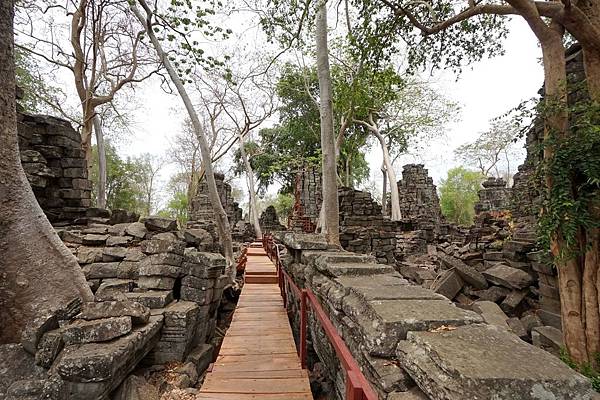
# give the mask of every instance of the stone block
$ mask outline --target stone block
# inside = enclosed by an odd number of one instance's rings
[[[115,317],[91,320],[77,320],[63,327],[62,328],[63,342],[67,345],[97,342],[103,342],[111,340],[124,335],[130,332],[132,328],[132,324],[131,317],[127,316]]]
[[[464,282],[460,276],[456,271],[452,269],[443,272],[434,282],[431,287],[433,291],[442,295],[451,300],[457,295],[464,286]]]
[[[208,304],[212,301],[214,289],[201,290],[197,288],[185,286],[182,285],[181,290],[181,299],[184,300],[191,301],[197,303],[201,305]]]
[[[126,293],[126,297],[130,300],[137,302],[151,309],[157,309],[164,308],[168,304],[173,301],[173,291],[146,291],[144,292],[134,292]]]
[[[81,246],[77,250],[76,256],[79,264],[88,264],[102,261],[102,248]]]
[[[107,398],[112,391],[118,387],[156,343],[159,337],[163,316],[152,316],[147,324],[135,329],[129,334],[109,342],[99,343],[91,343],[69,346],[64,349],[60,358],[57,362],[56,370],[70,389],[71,396],[69,400],[83,400]]]
[[[21,343],[24,349],[34,356],[36,354],[38,343],[46,332],[59,328],[57,314],[47,311],[37,316],[32,320],[28,321],[23,329],[21,339]]]
[[[493,286],[489,288],[484,290],[469,292],[476,296],[481,300],[486,301],[499,302],[503,300],[510,292],[510,290],[506,288],[498,286]]]
[[[127,253],[127,249],[123,247],[105,247],[102,252],[102,262],[109,262],[122,261],[125,257]],[[108,244],[108,239],[107,242]]]
[[[36,353],[35,354],[35,362],[36,364],[45,368],[50,368],[58,355],[63,348],[64,344],[62,337],[62,331],[58,329],[52,331],[46,332],[42,337],[38,344]]]
[[[388,265],[380,264],[354,263],[326,263],[318,262],[314,264],[318,270],[326,275],[337,277],[346,275],[355,276],[370,276],[378,274],[391,274],[396,272],[393,267]]]
[[[588,380],[567,366],[562,361],[548,353],[526,343],[504,329],[489,325],[467,325],[456,329],[436,332],[409,332],[406,341],[401,341],[398,346],[398,359],[402,367],[407,371],[417,384],[432,400],[493,399],[497,398],[508,399],[537,400],[543,399],[564,400],[571,399],[592,400],[595,395]]]
[[[560,330],[554,327],[550,326],[540,326],[538,327],[534,327],[531,332],[532,342],[534,346],[541,348],[559,357],[561,349],[564,348],[563,334]]]
[[[133,325],[139,325],[147,323],[150,316],[150,312],[149,308],[139,303],[132,301],[108,301],[104,302],[87,302],[83,304],[81,313],[76,317],[85,320],[93,320],[106,318],[127,316],[131,317]]]
[[[184,268],[177,266],[170,265],[164,264],[152,264],[146,259],[139,263],[139,276],[162,276],[167,277],[176,278],[180,277],[184,275]]]
[[[483,275],[474,268],[455,258],[442,254],[437,256],[441,259],[442,265],[446,266],[449,269],[453,269],[457,272],[464,282],[470,285],[476,289],[486,289],[488,286],[487,281]]]
[[[496,303],[489,301],[477,301],[472,304],[472,309],[482,316],[485,322],[491,325],[494,325],[505,329],[509,328],[507,321],[508,317]]]
[[[524,271],[514,268],[504,264],[498,264],[483,272],[483,274],[487,280],[495,284],[513,289],[522,289],[527,287],[533,283],[533,277]]]
[[[526,328],[522,321],[518,318],[517,317],[507,318],[506,322],[513,333],[525,341],[528,337],[528,333]]]
[[[144,223],[147,230],[155,232],[164,232],[173,231],[178,229],[177,220],[173,219],[154,216],[150,216],[142,219],[140,222]]]
[[[505,312],[510,313],[514,313],[526,296],[528,292],[525,290],[512,290],[502,302],[500,306]]]
[[[185,242],[179,241],[160,240],[160,239],[153,238],[153,239],[143,241],[140,245],[141,251],[147,254],[172,253],[180,255],[184,255],[185,246]]]
[[[528,334],[530,334],[533,328],[544,325],[543,324],[543,323],[538,315],[532,313],[524,316],[520,319],[524,326]]]
[[[114,394],[112,395],[111,400],[159,400],[160,398],[159,392],[157,387],[150,384],[142,377],[130,374],[116,390]]]
[[[203,290],[206,290],[215,287],[215,279],[210,279],[198,278],[189,274],[188,276],[183,277],[182,281],[182,285]]]
[[[287,247],[296,250],[325,250],[329,247],[323,235],[313,234],[307,234],[287,232],[274,232],[274,236],[278,241],[282,243]]]
[[[105,245],[106,242],[109,236],[110,235],[100,234],[85,234],[82,239],[82,243],[83,245],[94,246],[101,246]]]
[[[143,239],[146,235],[148,231],[143,223],[139,222],[135,222],[130,224],[125,228],[125,234],[139,239]]]
[[[162,276],[140,276],[137,282],[139,288],[144,289],[153,289],[172,290],[174,286],[175,282],[175,278],[168,277]]]
[[[119,262],[110,262],[106,263],[102,263],[94,263],[89,266],[89,269],[86,275],[86,279],[96,279],[113,278],[117,278],[118,274],[118,270]]]

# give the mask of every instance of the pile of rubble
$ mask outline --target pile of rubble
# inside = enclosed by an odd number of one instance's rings
[[[10,349],[23,376],[4,377],[5,388],[0,381],[0,393],[6,392],[6,399],[68,398],[73,400],[104,399],[114,392],[112,399],[124,400],[134,379],[128,376],[133,372],[148,377],[171,366],[160,386],[161,390],[193,387],[213,359],[214,349],[219,347],[223,337],[216,334],[218,310],[224,288],[229,279],[225,273],[225,259],[219,254],[201,251],[205,245],[212,246],[211,234],[198,228],[178,231],[177,221],[152,216],[135,222],[109,224],[113,215],[96,210],[93,216],[87,217],[88,225],[74,225],[59,229],[58,234],[75,255],[94,294],[94,302],[85,303],[75,302],[59,313],[47,316],[43,321],[33,321],[32,327],[23,338],[22,345],[12,345]],[[157,396],[146,399],[158,400]],[[136,383],[146,385],[138,379]]]
[[[299,287],[311,289],[367,378],[382,399],[392,400],[405,398],[451,400],[503,397],[525,399],[592,399],[595,395],[589,380],[571,369],[556,357],[519,339],[521,332],[516,330],[506,321],[499,306],[491,301],[476,302],[469,308],[456,306],[446,297],[432,290],[411,284],[389,265],[377,264],[374,257],[343,251],[331,251],[322,236],[280,233],[275,236],[286,246],[287,252],[283,262],[285,270]],[[460,260],[444,256],[453,264],[453,274],[474,288],[492,285],[499,288],[510,286],[509,292],[526,289],[532,281],[523,271],[499,264],[482,273]],[[309,365],[320,361],[334,386],[333,398],[344,398],[345,373],[330,341],[316,319],[308,318],[309,343],[319,360],[309,359]],[[291,309],[293,329],[297,332],[299,325],[298,299],[294,291],[289,290],[287,304]],[[518,321],[538,334],[545,333],[533,319],[522,318]]]

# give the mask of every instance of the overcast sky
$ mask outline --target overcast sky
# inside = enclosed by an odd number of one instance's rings
[[[456,122],[447,126],[445,138],[430,143],[425,153],[406,156],[397,161],[396,168],[400,172],[403,164],[414,162],[424,163],[436,183],[445,177],[448,169],[458,165],[453,158],[453,150],[460,145],[473,139],[481,132],[487,129],[490,119],[499,116],[524,100],[535,96],[543,82],[543,71],[539,61],[541,52],[533,35],[521,18],[510,22],[510,34],[505,43],[506,55],[474,64],[463,72],[459,79],[451,72],[441,72],[432,77],[438,89],[449,98],[460,104],[461,112]],[[126,145],[120,146],[120,150],[123,154],[134,155],[146,152],[156,154],[164,154],[173,138],[181,129],[181,122],[184,117],[182,104],[178,97],[166,94],[155,84],[140,89],[139,98],[143,99],[142,108],[134,118],[137,122],[133,129],[134,135]],[[374,146],[368,157],[371,167],[372,177],[380,186],[381,174],[379,170],[381,165],[381,152]],[[174,171],[174,167],[167,167],[163,174],[163,180]]]

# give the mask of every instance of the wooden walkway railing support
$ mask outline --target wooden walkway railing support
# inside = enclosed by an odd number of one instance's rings
[[[284,305],[287,309],[287,294],[290,289],[295,293],[300,302],[300,331],[299,356],[303,370],[307,365],[307,319],[309,308],[313,312],[327,336],[338,357],[346,375],[346,400],[378,400],[378,396],[365,377],[353,356],[338,333],[335,327],[323,309],[314,293],[310,288],[300,289],[282,267],[278,245],[274,241],[272,235],[264,235],[263,240],[263,245],[268,256],[276,265],[280,291],[283,298]]]

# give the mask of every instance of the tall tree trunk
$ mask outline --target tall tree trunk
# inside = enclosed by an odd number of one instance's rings
[[[316,17],[316,50],[317,72],[319,84],[320,100],[320,109],[322,161],[323,220],[323,229],[327,242],[331,245],[340,246],[339,237],[339,209],[337,187],[336,149],[335,145],[333,111],[332,94],[332,81],[329,61],[327,31],[327,0],[320,0]]]
[[[107,165],[105,143],[101,122],[99,117],[96,115],[93,120],[95,134],[96,136],[98,159],[98,176],[97,199],[97,207],[102,208],[107,208],[107,202],[106,190],[107,180]]]
[[[390,187],[391,207],[391,221],[397,221],[402,218],[400,207],[399,195],[396,176],[391,160],[388,148],[384,138],[376,127],[370,130],[378,140],[381,146],[383,154],[383,161],[385,166],[385,170],[387,174]]]
[[[240,151],[244,165],[246,174],[247,176],[249,192],[250,206],[252,213],[250,214],[252,223],[254,227],[257,239],[262,239],[262,232],[259,221],[258,210],[256,198],[255,183],[253,171],[245,150],[245,144],[243,135],[240,133],[238,133]]]
[[[21,165],[18,146],[15,95],[15,75],[13,37],[14,2],[10,0],[0,1],[0,104],[0,250],[2,257],[0,264],[0,318],[0,343],[11,343],[20,341],[25,327],[37,319],[64,308],[72,301],[78,298],[84,301],[93,301],[93,295],[75,258],[59,238],[38,204]]]
[[[562,323],[564,340],[568,351],[573,360],[580,364],[590,362],[586,341],[585,316],[585,306],[583,302],[583,277],[584,273],[578,257],[566,259],[560,257],[561,253],[567,249],[567,245],[561,233],[557,232],[551,243],[551,250],[554,256],[558,271],[558,277],[561,306]],[[568,132],[568,112],[566,78],[566,66],[565,51],[562,39],[562,33],[553,32],[540,39],[542,49],[545,78],[545,99],[549,113],[545,118],[545,141],[549,140],[553,135],[562,140],[567,140]],[[544,158],[549,161],[555,155],[552,146],[544,146]],[[546,185],[550,190],[553,184],[552,176],[546,174]]]
[[[381,168],[382,175],[383,175],[382,196],[382,215],[385,216],[387,215],[387,175],[385,165],[384,163]]]
[[[221,203],[217,189],[211,157],[210,150],[203,127],[195,110],[192,102],[182,82],[159,41],[156,37],[150,23],[152,15],[152,11],[148,6],[144,0],[138,0],[146,12],[146,18],[144,18],[134,2],[130,3],[131,8],[135,15],[144,27],[161,61],[165,67],[183,102],[188,113],[199,142],[207,183],[211,204],[215,213],[217,230],[224,250],[224,254],[227,261],[227,272],[233,284],[235,280],[236,271],[233,251],[231,231],[227,215]]]

